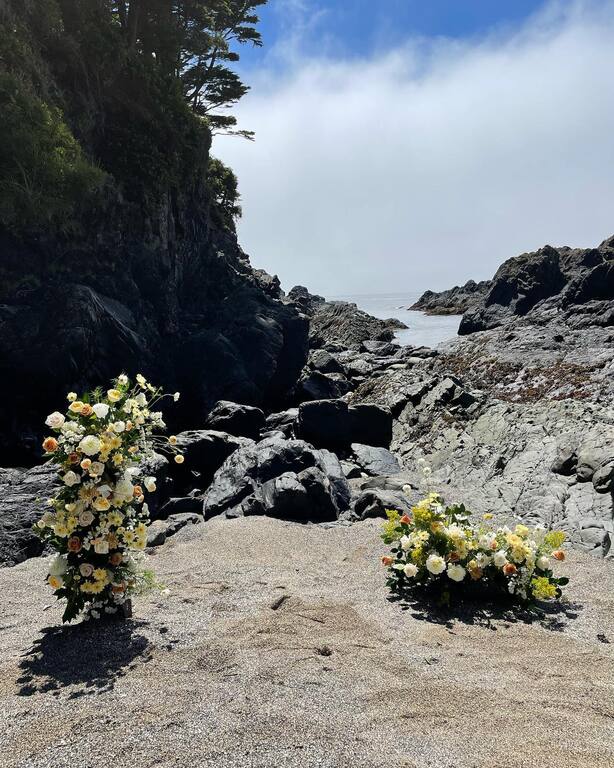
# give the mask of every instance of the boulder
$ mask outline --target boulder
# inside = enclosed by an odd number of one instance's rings
[[[203,522],[203,518],[201,512],[194,512],[192,513],[181,513],[175,514],[164,520],[157,520],[152,522],[148,528],[147,543],[147,547],[155,547],[164,544],[166,540],[174,535],[180,530],[188,525],[195,525]]]
[[[392,437],[392,414],[389,408],[369,403],[360,403],[349,407],[351,441],[372,446],[389,447]]]
[[[215,473],[227,458],[231,454],[240,447],[253,444],[248,438],[232,436],[224,432],[213,430],[191,430],[178,434],[177,449],[184,454],[185,462],[180,465],[173,462],[169,465],[169,474],[173,480],[172,490],[174,496],[186,496],[196,488],[204,490],[210,483]]]
[[[345,460],[341,460],[340,464],[345,477],[348,479],[355,479],[359,478],[363,476],[363,472],[358,465],[352,462]]]
[[[338,373],[345,374],[345,368],[335,356],[325,349],[316,349],[311,353],[308,361],[308,365],[311,369],[319,371],[322,373]]]
[[[396,510],[402,514],[411,512],[411,505],[408,498],[400,491],[391,491],[376,489],[370,489],[362,492],[355,502],[354,507],[354,513],[359,519],[363,520],[369,518],[386,518],[386,510]]]
[[[593,475],[592,482],[595,489],[598,493],[608,493],[614,490],[614,460],[598,468]]]
[[[273,413],[266,417],[265,426],[265,431],[271,431],[278,430],[284,433],[288,437],[292,436],[295,423],[298,417],[298,408],[291,408],[281,412]]]
[[[296,428],[298,436],[318,447],[334,448],[347,446],[350,442],[350,430],[351,422],[347,403],[339,399],[330,399],[326,400],[318,400],[302,403],[300,407]]]
[[[330,344],[338,344],[345,348],[351,348],[358,349],[365,340],[391,341],[394,337],[394,330],[388,326],[386,321],[376,318],[359,309],[356,304],[342,301],[332,301],[312,305],[312,312],[310,324],[309,340],[310,348],[314,349],[326,346],[330,349]]]
[[[299,400],[317,400],[338,398],[351,391],[352,387],[351,383],[341,374],[324,374],[318,371],[305,372],[297,384],[297,396]]]
[[[397,474],[402,470],[396,457],[386,448],[366,445],[357,443],[352,443],[351,448],[357,464],[367,474],[373,476],[385,476]]]
[[[40,539],[32,532],[32,527],[45,511],[45,500],[53,496],[59,483],[55,466],[49,463],[25,471],[14,469],[0,469],[0,565],[14,565],[28,558],[38,556],[43,552],[44,546]]]
[[[265,423],[265,415],[259,408],[235,403],[230,401],[219,400],[209,414],[206,420],[206,426],[211,429],[228,433],[232,435],[245,437],[256,440],[259,434]]]
[[[350,490],[337,457],[326,450],[317,450],[302,440],[286,440],[268,439],[255,444],[243,446],[230,456],[218,471],[204,498],[203,511],[206,519],[222,514],[231,517],[260,514],[301,522],[318,522],[335,520],[349,508]]]

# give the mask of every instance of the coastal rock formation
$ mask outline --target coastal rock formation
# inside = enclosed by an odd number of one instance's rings
[[[349,508],[350,490],[337,457],[326,450],[316,450],[304,441],[269,438],[254,445],[240,448],[229,457],[216,474],[204,498],[203,512],[206,519],[223,514],[230,518],[254,515],[265,515],[302,522],[334,521]]]
[[[408,309],[422,311],[430,315],[461,315],[481,302],[491,288],[492,281],[479,281],[470,280],[462,286],[458,286],[439,292],[427,291]]]
[[[614,237],[606,240],[597,248],[581,249],[544,247],[533,253],[528,253],[508,260],[497,270],[489,290],[481,300],[466,313],[461,322],[459,334],[464,335],[497,327],[516,317],[527,317],[535,324],[547,324],[559,312],[566,324],[574,328],[593,326],[605,327],[614,325]]]

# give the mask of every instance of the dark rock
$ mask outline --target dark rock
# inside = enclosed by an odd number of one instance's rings
[[[346,348],[359,348],[362,342],[369,339],[384,341],[391,341],[394,337],[394,330],[389,327],[385,321],[376,318],[359,309],[356,304],[338,301],[317,304],[314,308],[310,323],[309,344],[312,349],[320,348],[331,343],[339,344]]]
[[[351,448],[357,464],[369,475],[393,475],[398,474],[401,470],[398,460],[390,451],[385,448],[366,445],[356,443],[352,443]]]
[[[565,476],[569,476],[575,474],[577,463],[577,458],[575,449],[569,446],[565,446],[558,449],[554,460],[551,465],[551,472]]]
[[[325,298],[317,295],[311,294],[305,286],[295,286],[288,293],[287,298],[297,306],[301,311],[310,316],[318,305],[326,302]]]
[[[361,343],[361,348],[363,351],[378,355],[382,357],[390,356],[391,357],[395,356],[399,349],[398,345],[379,340],[366,340]]]
[[[265,427],[260,437],[270,436],[266,432],[279,431],[283,433],[285,437],[290,437],[294,436],[294,426],[298,416],[298,408],[292,408],[285,411],[271,414],[266,418]]]
[[[32,530],[32,526],[37,522],[46,510],[45,500],[53,496],[59,483],[55,466],[48,463],[25,471],[10,469],[0,469],[0,565],[13,565],[31,557],[40,556],[45,546]]]
[[[222,400],[217,402],[206,419],[206,426],[210,429],[226,432],[232,435],[245,437],[256,440],[259,434],[265,423],[265,417],[263,411],[258,408]]]
[[[386,517],[386,510],[396,510],[402,514],[411,512],[411,504],[405,495],[399,491],[389,491],[377,489],[364,490],[354,503],[354,513],[360,519]]]
[[[336,520],[349,506],[350,491],[337,457],[325,450],[316,450],[302,440],[282,440],[269,439],[256,444],[244,446],[231,455],[217,473],[205,497],[203,508],[206,519],[224,513],[230,517],[261,514],[304,522],[316,522]]]
[[[408,309],[422,311],[430,315],[452,315],[457,314],[461,315],[481,302],[491,288],[492,281],[485,281],[477,282],[470,280],[462,286],[457,286],[440,292],[427,291]]]
[[[164,520],[173,517],[178,514],[188,514],[192,513],[202,514],[202,498],[195,494],[194,496],[178,497],[173,497],[168,500],[159,511],[158,518]]]
[[[252,444],[252,441],[247,438],[233,436],[226,433],[214,430],[190,430],[179,434],[176,448],[186,457],[184,463],[179,465],[174,463],[169,464],[168,472],[173,481],[172,490],[174,496],[187,496],[194,487],[206,488],[212,480],[215,473],[227,458],[231,454],[240,447]]]
[[[392,414],[390,409],[375,404],[361,403],[349,407],[351,442],[374,446],[389,447],[392,437]]]
[[[352,462],[345,460],[341,460],[340,462],[344,476],[348,479],[355,479],[359,478],[363,475],[362,471],[358,465]]]
[[[612,300],[614,296],[614,248],[611,240],[607,240],[597,248],[586,249],[554,248],[548,245],[533,253],[524,254],[506,261],[495,274],[490,289],[479,302],[464,315],[458,333],[463,335],[498,327],[517,317],[548,318],[562,311],[576,323],[582,322],[581,316],[587,314],[593,323],[600,318],[602,323],[609,323],[612,315]]]
[[[351,441],[351,421],[347,403],[338,399],[326,399],[302,403],[299,408],[299,413],[296,428],[298,436],[318,447],[337,448],[347,446]]]
[[[320,371],[322,373],[338,373],[345,374],[346,372],[345,368],[334,355],[325,349],[317,349],[312,352],[308,360],[308,366],[314,370]]]
[[[297,395],[300,400],[309,400],[336,399],[351,391],[352,387],[351,383],[341,374],[324,374],[317,371],[308,372],[308,373],[301,378],[297,386]]]
[[[152,522],[148,528],[147,547],[155,547],[164,544],[169,538],[173,536],[187,525],[195,525],[203,522],[202,512],[193,512],[191,513],[180,513],[170,516],[165,520],[157,520]]]

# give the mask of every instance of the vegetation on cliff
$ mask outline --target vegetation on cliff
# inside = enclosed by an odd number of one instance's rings
[[[141,207],[157,205],[163,195],[195,194],[212,208],[217,221],[229,227],[240,213],[235,175],[219,161],[210,161],[209,152],[212,131],[233,131],[247,136],[249,132],[236,130],[236,119],[226,112],[248,89],[231,67],[239,58],[235,48],[242,44],[261,45],[255,9],[267,0],[87,0],[7,0],[0,9],[0,225],[15,235],[30,235],[37,231],[67,233],[83,224],[87,210],[102,208],[117,196]]]

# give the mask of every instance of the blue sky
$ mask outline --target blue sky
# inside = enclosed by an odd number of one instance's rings
[[[285,289],[299,283],[322,295],[393,293],[446,288],[470,279],[490,278],[505,259],[548,244],[589,247],[614,234],[614,75],[614,0],[327,0],[273,0],[262,9],[264,48],[243,52],[242,75],[251,90],[233,110],[242,128],[255,130],[255,142],[224,136],[214,137],[213,152],[237,172],[244,213],[238,225],[239,239],[254,264],[278,275]]]
[[[262,49],[251,50],[245,49],[241,52],[244,68],[254,68],[270,62],[278,48],[291,35],[300,37],[301,52],[306,55],[318,55],[324,52],[330,56],[347,58],[369,56],[404,42],[408,37],[429,37],[472,38],[522,22],[545,5],[544,0],[269,0],[268,4],[260,9],[261,27],[264,45]]]

